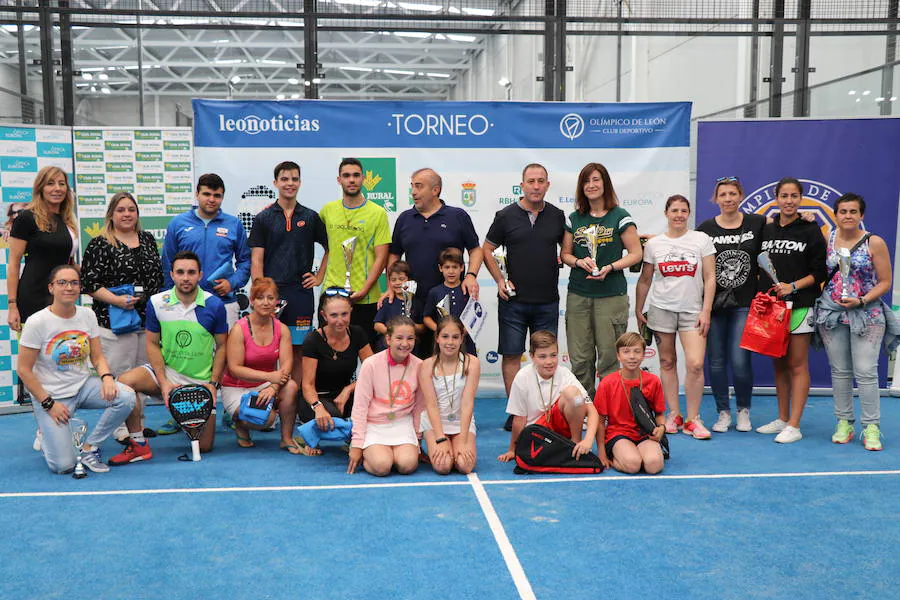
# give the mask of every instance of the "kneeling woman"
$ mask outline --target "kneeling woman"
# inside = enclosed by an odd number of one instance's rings
[[[426,408],[422,416],[421,427],[428,449],[429,458],[434,470],[440,474],[447,474],[454,467],[461,473],[466,474],[474,470],[476,459],[476,430],[474,418],[474,401],[480,375],[480,365],[477,357],[464,351],[465,327],[458,317],[450,315],[440,320],[435,331],[435,344],[434,355],[423,362],[419,369],[419,384],[423,394]]]
[[[250,295],[251,311],[249,315],[239,320],[229,333],[226,350],[227,368],[222,380],[222,396],[224,409],[234,420],[238,446],[245,448],[253,447],[249,429],[267,429],[274,424],[276,411],[271,411],[266,423],[257,425],[239,419],[240,401],[245,392],[258,391],[257,405],[263,407],[274,401],[274,407],[281,418],[281,448],[286,449],[293,454],[300,454],[303,450],[291,439],[296,415],[295,397],[299,388],[290,377],[293,359],[290,330],[275,317],[279,299],[277,284],[270,278],[264,277],[253,280]]]
[[[100,447],[117,426],[122,424],[135,406],[135,393],[128,387],[117,383],[102,352],[98,322],[92,310],[75,305],[81,293],[79,271],[73,266],[63,265],[51,270],[49,288],[53,303],[28,317],[21,336],[17,372],[31,395],[34,414],[43,437],[42,450],[48,466],[55,473],[70,471],[77,462],[68,421],[80,408],[105,410],[82,446],[84,465],[95,472],[107,472],[110,468],[101,460]],[[100,376],[92,376],[89,371],[88,358]]]
[[[418,382],[418,373],[422,360],[410,354],[416,342],[415,323],[408,317],[400,315],[392,318],[387,325],[387,349],[366,359],[361,367],[356,386],[352,417],[353,424],[348,473],[354,473],[361,462],[367,473],[378,476],[387,476],[394,467],[402,474],[411,474],[418,466],[419,444],[417,433],[424,404]]]

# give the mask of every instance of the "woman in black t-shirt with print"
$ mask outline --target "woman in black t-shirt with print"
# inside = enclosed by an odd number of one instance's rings
[[[349,418],[352,409],[354,389],[356,385],[355,374],[360,363],[373,354],[366,332],[360,326],[350,325],[351,304],[347,292],[341,288],[328,288],[323,294],[319,308],[321,321],[324,325],[308,334],[304,341],[303,348],[302,394],[304,402],[300,402],[298,412],[302,422],[316,419],[320,429],[327,431],[333,428],[333,417]]]
[[[746,432],[751,430],[750,414],[753,379],[751,352],[740,348],[740,341],[749,311],[750,304],[756,292],[758,268],[756,258],[760,250],[762,230],[767,220],[761,215],[744,213],[738,209],[745,195],[742,186],[736,176],[718,179],[713,194],[713,200],[719,207],[721,214],[702,223],[696,228],[711,237],[716,249],[716,292],[707,343],[707,361],[710,373],[710,381],[719,417],[711,429],[716,432],[726,432],[732,422],[729,398],[728,366],[730,366],[736,399],[738,431]]]

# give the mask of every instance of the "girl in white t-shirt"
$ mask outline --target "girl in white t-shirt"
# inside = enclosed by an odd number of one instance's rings
[[[79,271],[75,266],[63,265],[51,270],[48,288],[53,300],[50,306],[34,313],[27,320],[21,333],[17,373],[31,395],[34,414],[43,437],[42,450],[48,466],[55,473],[70,471],[77,463],[68,422],[80,409],[103,409],[102,413],[95,426],[82,445],[83,464],[95,472],[106,472],[110,468],[101,460],[100,447],[117,426],[123,423],[135,406],[135,394],[130,388],[117,382],[102,352],[98,322],[93,311],[75,304],[81,293]],[[89,364],[94,366],[99,376],[90,375]]]
[[[464,343],[466,330],[459,318],[451,314],[439,320],[435,333],[435,344],[434,355],[423,362],[419,369],[419,384],[424,396],[426,409],[421,418],[421,429],[428,448],[428,455],[434,471],[445,476],[455,467],[460,473],[466,474],[474,470],[477,455],[475,438],[474,401],[480,375],[480,365],[477,356],[465,352]]]
[[[665,398],[670,412],[666,422],[667,432],[674,433],[682,426],[684,433],[699,439],[708,439],[712,436],[699,417],[704,381],[703,368],[707,333],[710,325],[712,304],[715,291],[715,248],[710,236],[687,228],[691,205],[683,195],[673,195],[666,201],[665,212],[668,222],[668,231],[649,240],[644,249],[642,272],[636,288],[636,315],[638,322],[647,325],[657,336],[662,381]],[[686,373],[685,386],[687,410],[687,420],[683,419],[679,405],[675,339],[676,331],[680,339],[686,359]],[[648,303],[646,316],[642,311],[652,283],[653,293]]]

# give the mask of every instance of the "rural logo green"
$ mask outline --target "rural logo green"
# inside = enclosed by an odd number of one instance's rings
[[[397,212],[397,193],[396,158],[360,158],[363,168],[363,193],[367,200],[372,200],[389,212]]]
[[[162,140],[162,134],[161,130],[134,130],[134,140]]]
[[[191,162],[164,162],[164,171],[169,172],[187,172],[191,171]]]
[[[75,152],[75,160],[78,162],[104,162],[104,156],[103,152]]]
[[[89,174],[81,173],[76,175],[76,182],[79,184],[100,184],[105,183],[105,175],[101,173],[97,174]]]
[[[163,159],[162,152],[135,152],[135,160],[139,162],[161,162]]]
[[[164,178],[162,173],[136,173],[136,179],[137,183],[164,183]]]
[[[111,151],[127,151],[132,150],[132,145],[131,141],[127,140],[106,140],[105,143],[105,149]]]
[[[106,162],[106,172],[133,172],[133,163],[129,162]]]
[[[77,140],[103,140],[103,134],[101,130],[76,130],[74,133],[74,138]]]
[[[134,188],[133,184],[107,184],[107,194],[114,194],[122,192],[126,192],[132,194],[134,193]]]

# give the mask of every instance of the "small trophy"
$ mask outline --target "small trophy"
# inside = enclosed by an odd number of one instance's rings
[[[435,307],[438,312],[440,318],[443,318],[451,314],[450,311],[450,295],[448,294],[443,297],[436,305]]]
[[[413,280],[408,280],[402,284],[401,298],[403,302],[402,315],[412,318],[413,301],[417,288],[417,283]]]
[[[358,237],[354,236],[343,241],[341,245],[346,269],[345,274],[345,282],[344,289],[348,292],[352,292],[351,281],[351,272],[354,252]]]
[[[600,272],[596,265],[596,258],[598,247],[598,241],[599,233],[597,225],[592,225],[582,230],[580,237],[581,244],[588,250],[588,255],[594,263],[594,266],[590,275],[596,277],[600,275]]]
[[[839,270],[841,283],[841,299],[844,300],[854,297],[851,286],[850,278],[851,260],[850,250],[847,248],[839,248],[838,251]]]
[[[780,283],[776,273],[774,265],[767,251],[764,251],[757,255],[757,262],[759,266],[772,280],[774,284]]]
[[[88,431],[88,424],[82,419],[74,417],[69,419],[69,426],[72,438],[72,443],[76,452],[76,465],[72,477],[78,479],[86,478],[87,474],[82,463],[82,447]]]
[[[516,291],[512,288],[509,280],[507,258],[506,251],[498,248],[492,252],[492,255],[496,261],[502,277],[504,281],[505,290],[509,298],[516,295]]]

